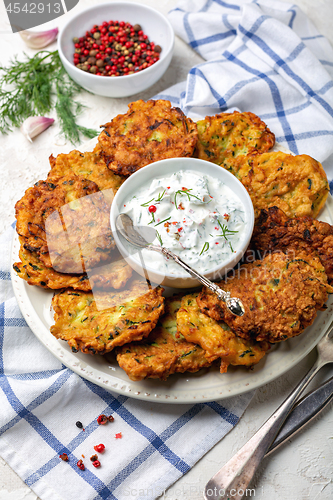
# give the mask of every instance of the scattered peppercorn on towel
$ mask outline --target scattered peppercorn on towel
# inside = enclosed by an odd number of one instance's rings
[[[154,499],[184,474],[237,423],[251,399],[253,393],[219,402],[191,405],[172,405],[144,402],[111,393],[77,375],[56,359],[36,338],[22,317],[11,286],[9,260],[14,229],[10,228],[0,239],[0,389],[0,455],[42,500],[93,500]],[[101,443],[105,445],[104,453],[97,453],[102,467],[95,468],[89,458],[96,453],[93,447]],[[104,425],[97,424],[99,414],[112,415],[115,420]],[[80,470],[76,463],[81,459],[85,465],[85,470]],[[64,453],[68,455],[67,463],[58,457]],[[84,431],[76,426],[77,421],[83,422]]]
[[[175,8],[168,15],[176,33],[207,61],[190,69],[187,81],[159,94],[159,98],[170,99],[192,117],[199,118],[228,110],[251,111],[258,115],[276,135],[276,140],[295,154],[307,154],[322,162],[330,181],[331,192],[333,187],[333,50],[329,42],[319,33],[311,22],[297,6],[272,0],[251,1],[247,0],[180,0]]]

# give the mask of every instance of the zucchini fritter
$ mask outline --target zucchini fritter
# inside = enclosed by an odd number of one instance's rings
[[[192,343],[186,341],[182,335],[177,332],[176,313],[180,306],[180,298],[175,297],[171,298],[167,298],[165,302],[165,313],[160,319],[157,327],[151,332],[146,340],[142,342],[134,342],[124,346],[118,350],[117,359],[119,365],[127,374],[131,380],[136,381],[148,378],[158,378],[165,380],[170,375],[174,373],[182,373],[186,371],[195,372],[211,364],[201,347]]]
[[[110,122],[104,125],[104,129],[99,136],[98,140],[102,150],[108,168],[117,174],[128,176],[144,166],[159,160],[175,157],[185,157],[192,156],[197,143],[197,126],[191,119],[186,117],[180,109],[171,107],[171,103],[166,100],[150,100],[146,102],[139,100],[129,104],[129,109],[126,114],[118,115]]]
[[[233,172],[233,160],[240,156],[246,156],[250,154],[262,153],[267,151],[274,146],[275,140],[275,136],[258,116],[250,112],[235,112],[231,113],[223,113],[212,116],[206,116],[206,118],[197,122],[198,134],[197,154],[198,158],[218,164]]]
[[[57,272],[72,273],[80,273],[109,258],[109,252],[115,245],[111,232],[109,217],[109,203],[95,183],[73,174],[58,178],[50,178],[46,181],[40,181],[26,191],[24,197],[15,205],[17,222],[16,229],[19,235],[25,238],[24,246],[28,250],[36,252],[39,258],[46,267],[53,267]]]
[[[279,251],[265,257],[262,261],[258,260],[236,269],[237,276],[226,278],[221,287],[232,295],[241,299],[245,308],[245,314],[241,317],[236,317],[229,312],[224,302],[220,301],[215,294],[205,287],[196,299],[201,311],[217,321],[225,321],[238,337],[260,341],[279,342],[298,335],[308,326],[312,324],[317,314],[317,310],[323,309],[329,293],[333,293],[333,288],[327,284],[327,277],[324,269],[319,259],[316,255],[302,251],[285,254]]]
[[[220,373],[225,373],[229,365],[241,365],[249,367],[257,363],[262,359],[269,347],[268,342],[258,342],[251,340],[247,340],[236,336],[227,324],[223,322],[218,322],[200,311],[199,307],[196,300],[198,294],[191,294],[183,297],[181,302],[181,306],[177,314],[177,326],[178,332],[184,336],[187,341],[197,343],[204,349],[206,358],[211,361],[221,357]]]
[[[51,167],[49,177],[59,177],[73,173],[81,176],[90,181],[95,182],[100,190],[111,189],[113,190],[115,194],[126,178],[115,174],[111,170],[107,168],[106,164],[101,154],[101,150],[99,145],[97,145],[93,152],[87,152],[81,153],[80,151],[74,150],[67,154],[58,154],[55,159],[52,154],[49,159]]]
[[[164,299],[162,295],[163,289],[159,287],[148,290],[147,283],[136,279],[125,291],[111,293],[107,292],[97,294],[67,290],[53,297],[52,303],[55,313],[55,322],[50,331],[57,338],[67,341],[73,352],[81,351],[87,353],[93,354],[97,353],[104,354],[113,350],[116,346],[120,346],[134,340],[140,340],[148,335],[155,326],[164,309]]]
[[[288,217],[303,216],[310,216],[315,218],[323,207],[328,196],[329,188],[326,174],[321,164],[307,155],[289,155],[282,152],[269,152],[239,160],[236,175],[247,190],[254,206],[256,217],[260,210],[275,206],[283,210]]]
[[[18,273],[18,276],[25,280],[28,284],[37,286],[48,289],[59,289],[69,287],[76,290],[89,291],[94,287],[105,289],[111,288],[118,289],[124,286],[132,274],[132,268],[122,259],[110,263],[89,272],[89,279],[87,274],[70,274],[60,273],[51,268],[46,267],[40,260],[35,252],[31,252],[24,248],[24,239],[19,236],[21,243],[19,254],[20,262],[16,262],[13,266],[14,270]]]
[[[25,280],[30,285],[36,285],[43,288],[55,289],[59,289],[67,287],[86,291],[90,291],[90,284],[86,274],[79,275],[71,274],[65,274],[59,273],[51,268],[46,267],[38,257],[35,252],[31,252],[24,247],[24,238],[20,237],[21,244],[19,255],[20,261],[15,263],[13,266],[19,277]]]
[[[107,289],[111,288],[115,289],[119,289],[123,288],[128,281],[132,275],[132,269],[127,263],[124,259],[120,258],[102,266],[95,268],[88,272],[88,276],[91,289],[95,287],[102,289]]]
[[[284,212],[276,207],[272,207],[267,210],[261,210],[260,214],[256,222],[252,239],[252,243],[255,249],[262,255],[266,252],[278,250],[285,252],[293,248],[297,251],[297,249],[302,249],[309,253],[316,251],[318,255],[327,275],[329,284],[333,284],[333,226],[325,222],[316,220],[306,216],[302,217],[288,218]]]

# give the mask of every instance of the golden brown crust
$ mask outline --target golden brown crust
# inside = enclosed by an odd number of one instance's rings
[[[146,102],[140,100],[129,104],[129,109],[126,114],[118,115],[110,122],[106,124],[98,139],[100,146],[109,169],[116,173],[128,176],[146,165],[159,160],[175,157],[187,157],[193,154],[197,141],[197,130],[196,125],[191,119],[186,117],[180,109],[171,107],[171,102],[164,100],[150,100]]]
[[[211,363],[207,358],[203,349],[199,346],[186,341],[177,331],[176,313],[180,306],[180,297],[166,298],[165,305],[165,313],[160,319],[158,325],[143,342],[135,342],[125,345],[117,350],[117,360],[121,368],[126,372],[130,379],[136,381],[148,378],[159,378],[165,381],[168,376],[174,373],[192,372],[196,372],[204,367],[208,367]]]
[[[38,257],[38,256],[35,252],[31,252],[24,247],[24,238],[20,237],[19,236],[21,244],[19,255],[20,261],[15,263],[13,266],[19,277],[25,280],[30,285],[35,285],[47,289],[60,289],[68,287],[85,291],[90,291],[91,289],[87,275],[63,274],[45,266]]]
[[[233,161],[238,157],[243,157],[250,154],[264,153],[274,146],[275,140],[274,134],[270,131],[265,123],[257,116],[250,112],[246,112],[240,113],[236,111],[232,113],[223,113],[212,116],[208,116],[203,120],[197,121],[198,133],[197,157],[201,159],[219,164],[224,167],[233,172]]]
[[[255,226],[252,241],[254,247],[261,255],[276,250],[281,250],[285,252],[293,248],[296,251],[302,249],[308,253],[315,251],[318,255],[327,275],[329,284],[333,284],[333,226],[325,222],[315,220],[310,217],[297,217],[289,219],[284,212],[277,207],[272,207],[267,210],[261,210]]]
[[[200,311],[196,298],[199,294],[195,293],[182,297],[181,306],[177,314],[177,326],[178,332],[184,336],[187,341],[200,345],[205,352],[205,357],[211,361],[221,357],[221,373],[226,372],[229,365],[241,365],[249,367],[259,362],[264,356],[270,345],[266,342],[258,342],[251,340],[247,340],[237,336],[225,322],[218,322]]]
[[[324,269],[318,257],[303,251],[295,252],[291,251],[289,255],[279,252],[267,255],[263,260],[244,265],[237,271],[235,276],[227,278],[225,282],[221,282],[221,288],[230,292],[232,296],[241,298],[245,309],[245,314],[241,317],[237,317],[231,314],[226,307],[224,302],[218,300],[217,296],[209,290],[204,288],[197,299],[201,311],[217,321],[225,321],[236,334],[244,338],[260,341],[278,342],[298,335],[314,321],[318,310],[323,308],[328,296],[333,290],[327,283],[327,277]]]
[[[303,216],[310,216],[315,218],[323,207],[328,196],[329,188],[326,174],[321,164],[307,155],[290,155],[280,152],[268,152],[260,155],[252,156],[239,160],[234,172],[247,190],[253,203],[257,217],[261,209],[266,209],[275,205],[283,210],[288,217]]]
[[[95,287],[102,289],[119,289],[123,287],[132,275],[132,268],[122,259],[118,260],[97,268],[89,272],[89,279],[87,274],[70,274],[60,273],[51,268],[45,266],[38,257],[36,253],[28,251],[24,247],[24,238],[19,237],[21,244],[19,254],[20,261],[15,263],[13,266],[19,277],[25,280],[28,284],[38,286],[47,289],[54,289],[71,288],[75,290],[90,291]]]
[[[43,241],[39,243],[38,238],[33,238],[34,235],[33,230],[30,226],[37,226],[35,231],[37,235],[44,232],[46,219],[53,211],[71,201],[71,194],[74,193],[74,198],[98,192],[97,185],[77,176],[71,175],[63,178],[53,178],[46,181],[37,181],[34,186],[27,189],[23,197],[15,204],[15,209],[17,221],[16,228],[18,234],[24,237],[32,240],[32,244],[36,246],[36,251],[42,246],[45,236],[41,235]]]
[[[51,328],[51,333],[58,339],[66,340],[74,352],[80,351],[92,354],[104,354],[123,344],[146,337],[155,326],[164,309],[164,300],[162,288],[148,289],[146,281],[134,280],[125,291],[111,294],[103,292],[94,294],[77,291],[71,291],[67,290],[55,296],[51,302],[55,311],[55,324]]]
[[[49,159],[51,168],[49,175],[49,177],[59,177],[73,173],[81,176],[90,181],[95,182],[100,190],[111,189],[113,190],[115,194],[126,178],[122,176],[117,175],[108,168],[101,154],[101,150],[98,143],[93,152],[85,152],[83,153],[77,150],[74,150],[67,154],[58,154],[55,159],[52,154]]]
[[[95,268],[88,272],[90,286],[92,290],[96,287],[100,289],[106,290],[110,288],[117,289],[122,289],[126,284],[131,277],[133,272],[132,268],[128,265],[126,261],[121,258],[117,260],[114,260],[106,265]]]
[[[46,181],[38,181],[34,187],[28,189],[23,197],[15,206],[17,222],[16,228],[19,235],[25,238],[24,245],[27,250],[36,252],[43,264],[47,267],[52,267],[59,272],[72,273],[82,273],[83,269],[88,269],[100,262],[108,259],[110,251],[115,245],[112,237],[109,220],[109,204],[96,184],[72,173],[61,178],[51,177]]]

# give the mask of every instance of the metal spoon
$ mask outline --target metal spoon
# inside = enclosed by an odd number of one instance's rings
[[[240,299],[230,296],[230,293],[223,290],[216,284],[200,274],[192,268],[171,251],[164,247],[150,244],[142,235],[135,230],[132,219],[126,214],[119,214],[116,220],[116,226],[121,235],[130,243],[136,246],[161,253],[168,258],[172,259],[190,274],[217,295],[219,299],[226,303],[227,307],[231,313],[237,316],[242,316],[245,311],[244,307]],[[154,239],[156,234],[154,230]]]

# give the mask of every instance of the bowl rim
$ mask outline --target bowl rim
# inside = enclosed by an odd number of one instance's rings
[[[62,49],[62,40],[65,31],[72,22],[77,19],[83,14],[90,11],[95,11],[102,7],[113,7],[118,5],[125,6],[135,6],[158,15],[165,23],[169,29],[171,37],[169,39],[169,44],[167,49],[162,51],[162,57],[155,63],[151,66],[144,69],[146,76],[150,72],[156,71],[158,68],[170,54],[173,50],[175,42],[175,34],[171,24],[167,17],[157,10],[147,5],[139,3],[126,1],[118,1],[114,2],[99,3],[82,9],[68,19],[60,29],[57,40],[57,46],[60,57],[69,64],[74,72],[75,73],[82,76],[83,73],[89,79],[99,78],[105,81],[107,77],[86,72],[84,72],[76,67],[65,55]],[[117,82],[119,82],[123,79],[130,80],[128,79],[133,78],[142,73],[140,72],[134,73],[130,75],[126,75],[115,77]]]
[[[131,193],[143,187],[142,182],[136,181],[145,170],[148,175],[149,170],[155,169],[157,164],[161,166],[161,175],[151,176],[150,181],[163,176],[163,170],[163,165],[177,162],[178,161],[193,162],[198,165],[201,164],[218,172],[222,172],[222,176],[226,176],[227,179],[232,179],[232,182],[237,184],[241,194],[235,194],[244,206],[246,219],[245,222],[245,228],[246,234],[243,241],[242,247],[235,252],[223,265],[217,265],[202,273],[203,276],[213,275],[223,268],[227,268],[225,275],[228,271],[234,268],[245,253],[253,232],[255,219],[253,203],[246,189],[240,181],[232,174],[221,166],[211,162],[197,158],[189,157],[178,157],[159,160],[149,164],[130,175],[120,187],[114,197],[110,211],[110,222],[112,231],[115,231],[115,218],[120,213],[119,206],[122,206],[118,201],[130,182],[135,182]],[[183,279],[188,279],[189,277],[181,275],[165,273],[160,273],[158,269],[145,265],[147,271],[168,280]],[[128,257],[129,263],[133,260],[137,263],[120,240],[116,233],[115,236],[116,245],[122,256],[125,249],[126,260]],[[187,167],[182,167],[177,170],[193,170],[190,165]],[[213,173],[202,171],[202,175],[209,175],[213,177]],[[220,177],[216,177],[226,184],[231,189],[227,182]],[[164,176],[168,175],[172,175],[172,172],[165,172]],[[249,212],[247,209],[247,204],[252,208]],[[247,199],[247,203],[244,204],[243,197]],[[236,260],[235,264],[231,265],[234,260]],[[218,280],[223,279],[219,276]]]

